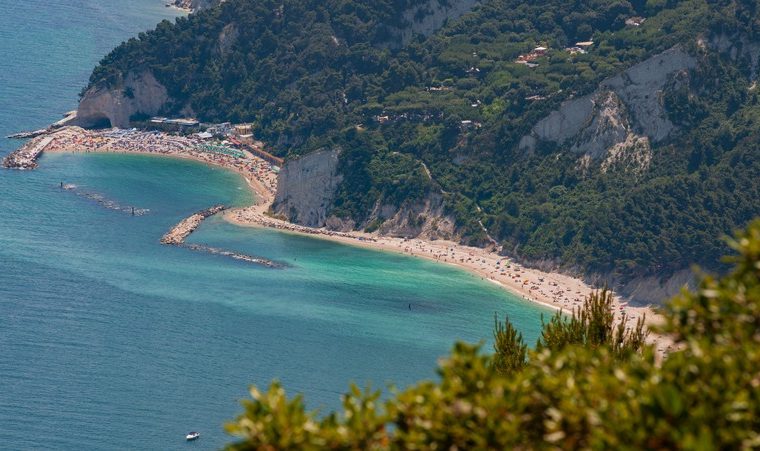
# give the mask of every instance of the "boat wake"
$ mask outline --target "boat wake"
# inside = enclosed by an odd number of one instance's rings
[[[60,186],[61,189],[71,192],[78,196],[92,201],[105,208],[129,214],[135,216],[142,216],[148,214],[151,210],[128,205],[123,205],[113,200],[107,198],[101,194],[78,189],[78,185],[67,183],[62,183]]]

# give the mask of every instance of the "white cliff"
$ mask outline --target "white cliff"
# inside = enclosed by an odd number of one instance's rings
[[[532,152],[539,141],[553,142],[588,160],[603,160],[610,156],[619,160],[621,152],[635,145],[639,151],[645,146],[662,141],[675,130],[675,126],[667,117],[662,98],[664,88],[677,74],[695,67],[698,61],[678,46],[637,64],[617,76],[605,80],[596,91],[590,95],[564,102],[559,108],[537,123],[529,134],[522,138],[519,146],[523,151]]]
[[[155,78],[151,72],[147,71],[136,72],[132,71],[112,87],[106,87],[98,85],[92,87],[88,90],[80,101],[76,117],[67,125],[77,125],[85,128],[105,126],[125,128],[129,127],[131,117],[137,114],[152,115],[157,115],[169,99],[166,88],[159,82]]]
[[[338,161],[339,151],[335,149],[315,152],[287,162],[281,170],[278,179],[278,188],[272,208],[274,213],[285,217],[291,222],[311,227],[321,227],[325,225],[328,211],[332,207],[337,186],[342,181],[342,177],[338,173]]]

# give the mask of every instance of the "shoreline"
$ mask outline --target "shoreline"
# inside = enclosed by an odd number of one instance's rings
[[[199,150],[205,143],[195,139],[162,133],[115,130],[89,131],[76,127],[65,127],[43,137],[46,141],[39,152],[114,153],[150,155],[187,159],[233,171],[243,177],[254,196],[254,205],[226,210],[221,213],[224,220],[239,226],[265,228],[376,250],[420,258],[457,267],[494,284],[527,302],[532,302],[551,309],[569,312],[581,306],[585,297],[595,289],[579,279],[556,272],[546,272],[525,267],[508,258],[482,248],[471,247],[444,240],[428,241],[416,238],[408,239],[383,236],[357,231],[339,232],[302,226],[269,216],[268,212],[274,199],[277,182],[276,174],[269,163],[245,150],[240,158]],[[631,327],[640,318],[646,316],[647,327],[656,324],[660,318],[651,307],[633,307],[618,296],[614,296],[613,307],[616,319],[625,314]],[[648,341],[661,353],[667,352],[671,342],[664,337],[650,333]],[[35,145],[34,139],[26,145]]]

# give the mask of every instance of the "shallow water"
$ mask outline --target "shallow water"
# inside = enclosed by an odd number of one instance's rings
[[[471,342],[489,341],[493,312],[507,313],[531,343],[536,339],[542,310],[458,269],[400,255],[372,251],[275,231],[234,226],[216,217],[207,220],[188,242],[286,263],[284,269],[271,269],[220,255],[160,245],[158,240],[170,227],[189,214],[215,204],[244,205],[252,200],[243,180],[233,173],[187,161],[147,155],[45,154],[36,172],[0,171],[0,449],[149,449],[216,449],[228,440],[220,425],[236,415],[248,384],[266,385],[275,378],[282,380],[290,393],[303,392],[311,408],[334,409],[350,381],[382,388],[390,380],[402,385],[434,376],[435,363],[459,339]],[[95,61],[115,43],[173,13],[158,0],[51,1],[0,0],[0,54],[6,63],[0,70],[0,135],[45,125],[75,106],[76,95]],[[189,430],[201,430],[203,438],[189,445],[182,439]],[[5,154],[20,143],[0,139],[0,153]],[[145,214],[131,216],[131,206]]]

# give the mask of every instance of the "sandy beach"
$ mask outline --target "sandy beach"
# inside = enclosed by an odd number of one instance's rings
[[[299,226],[267,215],[271,201],[265,200],[254,206],[224,212],[224,219],[241,226],[273,228],[282,231],[312,236],[346,244],[422,258],[459,267],[498,285],[523,299],[557,310],[568,312],[583,305],[583,300],[596,289],[577,278],[555,272],[546,272],[522,266],[505,257],[481,248],[471,247],[444,240],[431,241],[388,237],[361,232],[338,232]],[[647,325],[657,324],[659,317],[651,307],[630,306],[622,297],[614,296],[613,306],[617,319],[624,313],[629,320],[629,325],[634,325],[639,318],[645,318]],[[667,352],[671,343],[663,337],[650,333],[649,342],[655,345],[659,353]]]
[[[243,149],[242,155],[233,156],[207,151],[204,142],[197,139],[163,133],[122,130],[89,131],[76,127],[66,127],[44,138],[43,152],[105,152],[150,154],[189,159],[234,170],[245,178],[256,199],[255,205],[239,209],[227,210],[223,213],[225,219],[239,226],[271,228],[291,233],[296,233],[352,245],[428,259],[440,263],[457,266],[496,284],[524,299],[567,312],[582,305],[583,301],[595,288],[576,278],[555,272],[546,272],[524,267],[508,258],[485,249],[467,246],[444,240],[431,241],[389,237],[362,232],[339,232],[296,225],[268,215],[277,187],[277,174],[269,163]],[[638,319],[645,316],[647,325],[655,324],[660,319],[652,308],[632,306],[616,295],[614,302],[615,317],[625,314],[631,325]],[[666,352],[672,344],[663,337],[651,334],[649,340],[660,353]]]

